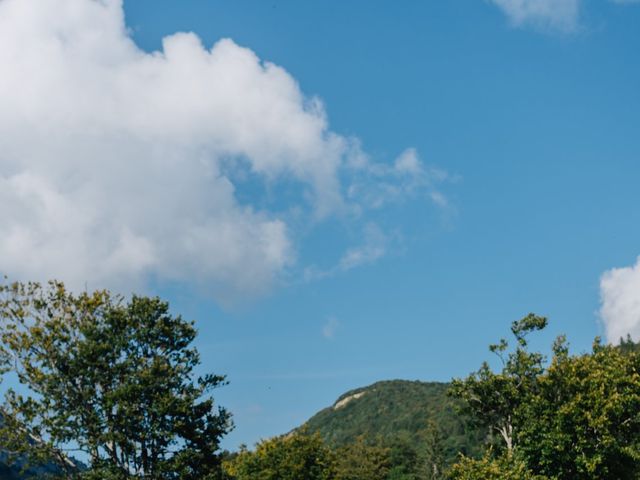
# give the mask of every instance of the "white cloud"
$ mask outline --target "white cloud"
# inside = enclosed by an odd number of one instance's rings
[[[417,176],[421,174],[423,169],[416,150],[414,148],[410,148],[402,152],[400,156],[395,160],[394,167],[397,172],[401,174],[405,173],[410,175]]]
[[[334,276],[362,266],[373,264],[388,253],[389,249],[393,247],[397,247],[397,239],[392,236],[388,235],[375,223],[369,222],[364,226],[362,234],[363,239],[361,243],[355,246],[348,248],[333,267],[324,269],[313,266],[307,267],[304,272],[304,276],[305,280],[310,281]]]
[[[601,305],[600,315],[604,323],[607,338],[610,343],[617,343],[621,337],[625,338],[629,333],[635,341],[640,340],[640,257],[637,262],[634,266],[628,267],[611,269],[603,274],[600,281]]]
[[[489,0],[502,9],[514,26],[518,26],[530,25],[541,28],[567,32],[573,31],[577,28],[579,17],[581,0]]]
[[[359,159],[358,168],[354,173],[347,194],[347,199],[372,209],[381,208],[391,203],[396,203],[420,195],[425,195],[437,205],[443,207],[447,206],[448,202],[444,194],[438,190],[438,186],[444,182],[457,181],[443,170],[431,167],[426,167],[419,158],[419,154],[415,148],[408,148],[399,155],[391,165],[370,162],[366,156]]]
[[[368,224],[365,229],[365,235],[364,244],[351,248],[346,251],[340,260],[338,266],[338,271],[347,271],[360,266],[373,263],[385,255],[389,241],[388,237],[384,233],[376,224]]]
[[[581,11],[583,0],[488,0],[498,6],[505,13],[512,25],[517,27],[530,26],[542,29],[568,33],[576,31],[579,27]],[[640,3],[640,0],[609,0],[610,2],[621,5],[628,5]]]
[[[339,321],[334,317],[329,317],[326,322],[322,329],[323,337],[329,340],[334,339],[336,332],[340,325]]]
[[[162,51],[147,53],[137,47],[127,33],[121,0],[1,0],[0,5],[0,159],[0,272],[15,278],[38,279],[59,278],[74,286],[138,288],[150,280],[189,282],[203,286],[219,300],[265,293],[297,259],[291,220],[282,211],[302,211],[312,221],[336,214],[360,214],[371,206],[366,195],[344,195],[352,186],[364,193],[374,190],[377,204],[425,187],[425,174],[415,153],[402,156],[394,167],[382,167],[370,161],[355,139],[347,139],[331,131],[320,100],[304,96],[294,78],[282,68],[261,60],[251,51],[225,38],[207,50],[193,33],[180,33],[164,38]],[[288,181],[300,188],[296,199],[286,198],[286,208],[273,208],[239,195],[244,176],[268,186]],[[376,249],[349,253],[344,265],[357,265],[377,256]]]

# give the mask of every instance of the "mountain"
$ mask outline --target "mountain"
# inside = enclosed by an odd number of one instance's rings
[[[0,445],[0,480],[33,480],[43,478],[47,478],[51,475],[60,473],[60,468],[56,466],[53,462],[27,466],[25,457],[10,457],[6,450],[2,450]],[[74,468],[81,469],[86,468],[82,463],[70,457],[70,461],[74,466]],[[0,414],[0,424],[2,421],[2,417]]]
[[[335,447],[340,447],[353,442],[361,435],[367,442],[384,444],[399,440],[412,445],[417,449],[427,441],[430,428],[436,430],[440,438],[446,459],[451,462],[459,453],[475,456],[479,453],[485,434],[473,428],[456,412],[456,401],[447,395],[449,384],[445,383],[397,380],[377,382],[369,386],[349,391],[339,397],[333,405],[320,411],[305,423],[304,427],[311,432],[319,432],[326,442]]]
[[[8,463],[8,457],[6,453],[0,451],[0,480],[33,480],[44,477],[48,474],[58,473],[58,471],[56,467],[52,465],[44,465],[27,469],[23,472],[24,463],[22,461],[12,462],[11,466]]]

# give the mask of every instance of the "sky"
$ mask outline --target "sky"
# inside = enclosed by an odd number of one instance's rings
[[[440,2],[364,0],[320,2],[286,0],[0,0],[0,271],[12,280],[60,279],[74,289],[108,288],[124,294],[135,292],[167,298],[175,313],[196,321],[203,371],[227,375],[230,384],[215,392],[215,399],[233,413],[236,426],[222,444],[229,449],[291,430],[346,391],[380,380],[397,378],[442,381],[468,374],[489,358],[487,345],[507,335],[510,323],[532,311],[549,317],[550,325],[533,343],[544,351],[555,336],[565,332],[575,352],[587,351],[596,335],[613,342],[628,334],[640,340],[640,2],[619,0],[464,0]]]

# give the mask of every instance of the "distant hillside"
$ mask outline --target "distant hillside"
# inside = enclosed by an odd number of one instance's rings
[[[0,480],[34,480],[39,478],[43,478],[48,474],[56,473],[57,471],[54,467],[45,465],[41,467],[29,469],[25,472],[22,472],[22,464],[20,463],[9,466],[7,463],[7,458],[6,454],[0,452]]]
[[[324,409],[312,417],[305,425],[312,432],[319,432],[328,443],[337,447],[353,442],[359,435],[372,442],[386,442],[398,437],[417,446],[424,442],[425,433],[431,420],[436,425],[442,436],[446,455],[449,460],[453,459],[459,452],[471,455],[479,453],[484,435],[480,432],[471,428],[455,412],[455,401],[446,395],[449,384],[444,383],[397,380],[379,382],[367,387],[355,389],[340,396],[332,406]]]
[[[8,460],[6,453],[0,452],[0,480],[32,480],[44,478],[51,474],[58,473],[59,471],[54,465],[44,465],[37,467],[27,469],[25,472],[22,472],[23,463],[19,461],[9,466],[7,462]]]
[[[59,468],[52,463],[48,463],[24,468],[26,464],[24,458],[10,458],[6,451],[2,449],[2,442],[0,438],[0,480],[34,480],[44,478],[48,478],[49,476],[60,472]],[[78,469],[86,468],[82,463],[72,458],[71,459]],[[3,420],[0,415],[0,422]]]

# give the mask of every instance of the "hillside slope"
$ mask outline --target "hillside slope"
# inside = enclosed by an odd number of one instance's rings
[[[23,472],[22,469],[24,465],[22,462],[13,463],[9,465],[6,453],[0,451],[0,480],[33,480],[48,477],[46,476],[60,472],[54,465],[44,465],[37,467],[30,468]]]
[[[455,412],[455,401],[447,396],[448,383],[396,380],[379,382],[369,386],[350,391],[339,397],[333,405],[319,412],[306,422],[305,427],[312,432],[319,432],[326,441],[333,446],[339,447],[355,441],[360,436],[373,443],[383,443],[398,439],[408,441],[417,446],[424,443],[429,425],[435,425],[441,437],[445,454],[448,460],[455,458],[459,452],[471,455],[478,454],[484,435],[471,427]]]

